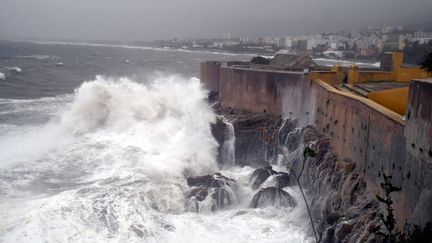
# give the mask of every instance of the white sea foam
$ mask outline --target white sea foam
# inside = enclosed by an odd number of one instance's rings
[[[237,204],[225,210],[197,214],[187,211],[185,193],[187,189],[186,177],[209,174],[219,171],[215,160],[217,144],[211,134],[210,123],[215,122],[215,115],[206,102],[206,95],[197,79],[186,80],[177,76],[157,77],[153,83],[145,85],[136,83],[127,78],[111,79],[98,76],[96,80],[83,83],[76,91],[72,101],[63,107],[56,117],[43,126],[9,127],[12,131],[0,135],[0,198],[0,242],[204,242],[284,242],[289,241],[308,242],[312,239],[307,235],[308,227],[304,208],[299,201],[299,207],[283,209],[250,209],[248,205],[254,193],[248,184],[253,169],[249,167],[227,169],[220,172],[238,182]],[[296,188],[285,188],[297,199],[299,194]],[[0,100],[5,103],[22,103],[26,101]]]
[[[380,62],[376,62],[372,63],[355,61],[342,60],[334,59],[321,58],[317,58],[313,60],[319,64],[319,65],[328,66],[340,65],[345,67],[349,67],[349,66],[354,64],[359,66],[362,67],[375,68],[379,68],[380,66]]]
[[[41,60],[52,60],[59,59],[61,58],[57,56],[45,55],[27,55],[25,56],[18,56],[16,57],[21,58],[36,59]]]
[[[5,74],[0,72],[0,80],[5,80],[6,79]]]
[[[9,66],[8,71],[16,72],[17,73],[21,73],[22,71],[23,70],[19,67],[10,67]]]

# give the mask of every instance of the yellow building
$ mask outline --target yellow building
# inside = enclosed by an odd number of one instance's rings
[[[420,68],[416,66],[408,66],[403,64],[404,57],[402,52],[386,53],[391,56],[390,63],[384,63],[388,70],[361,70],[357,65],[352,65],[345,71],[339,66],[335,66],[329,71],[317,71],[311,73],[311,79],[319,79],[338,88],[343,91],[354,93],[361,96],[366,97],[387,108],[391,109],[399,114],[404,115],[406,111],[406,107],[407,103],[409,82],[414,79],[432,78],[432,73]]]

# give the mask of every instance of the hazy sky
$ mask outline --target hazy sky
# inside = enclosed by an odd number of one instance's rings
[[[230,33],[240,35],[287,35],[308,32],[330,31],[354,28],[371,25],[399,25],[432,22],[432,0],[0,0],[0,38],[84,39],[141,40],[194,37],[219,37],[224,33]]]

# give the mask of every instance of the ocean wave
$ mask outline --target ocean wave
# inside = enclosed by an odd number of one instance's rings
[[[319,58],[315,58],[314,61],[319,63],[320,65],[329,66],[333,66],[338,64],[345,67],[348,67],[354,64],[360,66],[364,67],[379,68],[380,66],[380,62],[365,62],[353,61],[343,60],[333,59]]]
[[[23,70],[19,67],[8,67],[7,70],[13,72],[17,73],[21,73],[22,71]]]
[[[54,60],[61,59],[61,58],[57,56],[47,55],[27,55],[25,56],[18,56],[16,57],[21,58],[36,59],[41,60]]]
[[[270,208],[253,209],[248,207],[254,192],[248,183],[253,169],[249,167],[232,167],[220,173],[234,179],[239,184],[237,205],[217,212],[194,213],[190,211],[186,194],[189,188],[186,181],[187,177],[213,174],[219,170],[216,160],[217,144],[212,135],[210,124],[216,121],[216,116],[207,102],[207,93],[196,78],[186,79],[176,76],[162,76],[153,77],[151,84],[139,84],[128,78],[108,78],[98,75],[95,80],[84,82],[60,109],[55,118],[40,126],[9,126],[10,131],[0,135],[0,197],[0,241],[13,242],[167,242],[200,242],[204,241],[223,242],[242,242],[246,239],[257,241],[311,241],[307,234],[308,223],[304,205],[299,201],[299,207],[282,209]],[[33,101],[2,99],[0,104],[29,104]],[[286,188],[296,200],[300,200],[301,194],[297,188]],[[38,102],[57,101],[55,97],[34,100]]]

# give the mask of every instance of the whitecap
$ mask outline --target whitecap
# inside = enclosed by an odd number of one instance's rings
[[[6,69],[8,69],[8,71],[9,71],[17,73],[21,73],[22,71],[23,70],[19,67],[10,67]]]

